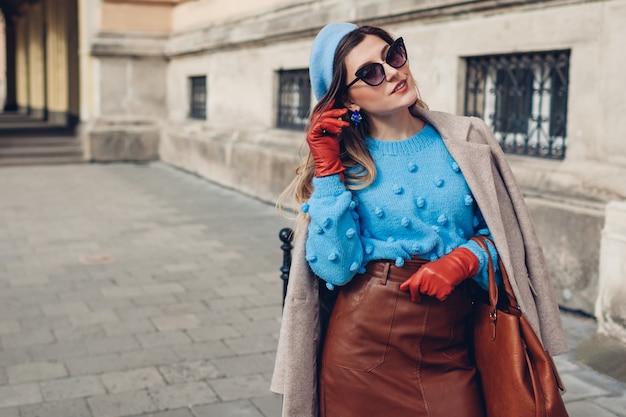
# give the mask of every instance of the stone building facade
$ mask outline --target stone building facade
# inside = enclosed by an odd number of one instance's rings
[[[598,316],[600,323],[624,323],[624,261],[618,256],[601,256],[602,247],[624,248],[623,205],[609,203],[626,200],[626,117],[626,82],[621,74],[626,65],[626,0],[463,1],[453,0],[353,0],[46,0],[35,1],[5,0],[14,5],[7,23],[7,67],[16,68],[8,71],[7,105],[38,115],[39,109],[69,121],[77,119],[87,159],[95,161],[159,159],[233,189],[273,203],[293,176],[303,138],[302,126],[313,99],[303,86],[313,37],[321,27],[332,20],[384,26],[395,36],[404,36],[411,65],[423,98],[432,109],[485,117],[510,153],[510,163],[525,193],[550,263],[561,305]],[[59,22],[58,6],[67,11],[65,29],[45,38],[45,49],[26,39],[41,38],[37,22]],[[60,51],[54,63],[51,50]]]

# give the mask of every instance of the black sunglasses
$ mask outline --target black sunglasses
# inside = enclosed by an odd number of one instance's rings
[[[346,86],[346,90],[360,80],[371,86],[378,86],[383,82],[386,76],[382,63],[368,63],[359,68],[355,73],[356,78]],[[407,54],[403,39],[401,36],[391,44],[387,52],[384,62],[394,68],[401,68],[407,61]]]

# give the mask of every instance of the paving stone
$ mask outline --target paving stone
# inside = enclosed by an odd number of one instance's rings
[[[6,369],[2,367],[0,367],[0,386],[7,385],[8,383],[8,377],[6,371]]]
[[[37,383],[28,383],[26,384],[12,385],[0,387],[0,409],[4,407],[18,406],[22,405],[38,403],[43,400],[42,393]]]
[[[166,384],[163,378],[157,369],[153,367],[149,367],[117,372],[108,373],[101,375],[102,382],[109,393],[116,393],[157,386]]]
[[[247,316],[237,309],[233,310],[214,310],[214,306],[210,305],[211,312],[207,314],[199,314],[198,317],[202,322],[204,326],[225,325],[236,325],[239,323],[247,323],[251,321]]]
[[[39,331],[47,332],[51,330],[53,331],[58,328],[65,328],[72,325],[67,315],[62,316],[58,315],[56,316],[46,316],[33,318],[29,318],[20,320],[21,331],[24,332],[41,332]]]
[[[10,334],[15,333],[17,333],[21,331],[20,323],[16,320],[0,320],[0,335]]]
[[[269,394],[264,396],[260,397],[253,398],[250,400],[261,412],[264,417],[276,417],[281,416],[282,412],[282,396],[277,394]]]
[[[148,319],[152,317],[158,317],[166,315],[163,309],[157,306],[150,306],[142,307],[132,306],[132,308],[126,308],[118,309],[116,312],[121,319],[125,321],[131,321],[144,319]],[[152,328],[155,329],[153,325],[152,324]]]
[[[230,313],[235,312],[241,314],[242,317],[248,320],[250,319],[238,311],[244,308],[248,308],[252,305],[249,300],[246,296],[236,297],[223,298],[220,296],[215,296],[205,295],[203,299],[204,299],[210,310],[209,314],[214,314],[214,312],[222,312],[226,311]]]
[[[103,297],[99,298],[93,298],[85,300],[85,301],[88,306],[92,311],[107,310],[113,309],[115,310],[128,308],[133,307],[132,300],[125,298],[106,298]]]
[[[267,306],[245,309],[243,311],[251,320],[256,321],[261,320],[272,319],[281,315],[281,306],[277,305],[273,305],[271,306]]]
[[[622,395],[605,397],[593,399],[593,402],[598,404],[602,407],[612,412],[621,417],[626,417],[626,393],[622,393]],[[593,414],[589,414],[590,416]]]
[[[146,414],[134,416],[132,417],[194,417],[191,411],[187,408],[179,408],[181,409],[171,410],[160,412]]]
[[[28,305],[24,302],[21,302],[20,304],[12,306],[8,303],[4,306],[0,307],[0,316],[5,320],[22,320],[27,318],[31,318],[42,317],[43,315],[38,305]],[[22,301],[19,295],[9,294],[9,291],[3,289],[3,296],[8,299],[11,298],[16,298]]]
[[[92,339],[92,338],[99,339],[103,338],[106,334],[102,326],[98,324],[92,325],[88,325],[76,326],[72,324],[53,329],[55,339],[61,343],[66,343]]]
[[[53,401],[77,398],[88,397],[105,393],[105,390],[99,378],[95,376],[80,376],[50,381],[45,381],[40,383],[41,389],[43,396],[46,401]]]
[[[247,336],[239,338],[232,338],[224,340],[224,343],[236,353],[242,355],[254,353],[275,352],[277,343],[276,339],[270,335],[255,335],[253,336]]]
[[[263,354],[240,355],[213,359],[212,361],[218,369],[228,377],[248,375],[272,371],[274,367],[275,352]]]
[[[158,282],[152,277],[155,271],[160,270],[163,259],[157,255],[151,252],[150,258],[156,258],[147,260],[135,258],[131,259],[124,263],[119,264],[125,274],[115,276],[114,283],[121,285],[150,285]],[[136,245],[132,245],[126,250],[131,250],[136,252]]]
[[[576,401],[574,402],[570,402],[566,404],[566,408],[570,417],[615,417],[617,415],[592,403],[584,401]]]
[[[88,353],[87,349],[81,341],[76,341],[74,342],[69,342],[57,343],[40,346],[35,346],[28,349],[34,361],[42,361],[61,360],[67,358],[86,356]]]
[[[185,288],[177,283],[156,283],[158,284],[143,285],[142,288],[144,293],[148,295],[159,295],[166,294],[185,293]]]
[[[0,350],[0,366],[7,366],[27,362],[33,359],[29,352],[23,349]]]
[[[592,385],[580,378],[578,374],[574,373],[567,373],[567,374],[560,375],[567,390],[563,397],[565,402],[572,402],[587,398],[596,397],[609,394],[609,392],[596,386]]]
[[[94,374],[100,374],[106,372],[116,371],[126,369],[128,361],[122,359],[118,354],[109,354],[107,355],[88,356],[73,358],[69,358],[65,360],[66,366],[69,371],[70,375],[74,376]]]
[[[106,395],[99,395],[86,399],[92,412],[93,417],[123,417],[131,415],[154,412],[158,410],[155,404],[153,403],[146,390],[139,390],[135,391]]]
[[[66,377],[68,373],[65,367],[62,363],[54,362],[33,362],[15,365],[7,367],[6,371],[10,384],[18,384],[26,382],[42,381],[47,380]]]
[[[280,287],[282,290],[282,280],[277,281],[276,278],[280,278],[280,274],[275,273],[277,272],[271,271],[273,272],[260,272],[256,274],[255,275],[257,281],[267,283],[271,285],[275,285]],[[283,258],[279,257],[279,261],[278,263],[282,265],[282,259]],[[277,283],[279,282],[280,284]]]
[[[259,374],[249,375],[212,380],[208,381],[209,384],[223,401],[242,399],[267,395],[269,388],[269,383],[263,376]]]
[[[234,351],[232,350],[221,341],[214,342],[196,343],[190,345],[183,345],[173,346],[172,349],[179,359],[188,360],[210,359],[233,355]]]
[[[166,364],[179,361],[177,355],[169,348],[148,348],[140,350],[127,352],[123,352],[119,354],[121,360],[128,369],[150,366]]]
[[[188,344],[192,343],[190,337],[182,331],[168,331],[164,332],[139,334],[135,336],[143,348],[153,348],[178,345],[183,344]]]
[[[4,335],[0,337],[3,349],[13,349],[53,343],[55,340],[53,334],[49,329],[44,331],[33,331],[23,332],[8,335]]]
[[[184,284],[183,286],[184,281],[191,278],[194,278],[196,271],[167,272],[162,271],[158,271],[151,274],[151,276],[155,281],[160,282],[175,282],[181,285],[185,288],[187,288]],[[191,251],[188,252],[191,253]]]
[[[109,310],[101,310],[99,311],[91,311],[86,313],[78,314],[74,314],[70,315],[70,320],[75,326],[89,325],[101,323],[114,323],[120,321],[119,317],[113,311]]]
[[[158,368],[168,384],[177,384],[185,382],[200,381],[199,380],[220,378],[226,376],[211,361],[205,360],[199,360],[195,361],[184,361],[172,364],[159,366]]]
[[[74,399],[69,400],[46,402],[40,404],[24,406],[20,407],[20,417],[91,417],[92,415],[84,399]]]
[[[145,295],[141,286],[112,286],[110,287],[104,287],[100,290],[102,294],[105,298],[131,298],[140,296]]]
[[[232,325],[243,335],[251,336],[253,335],[266,334],[274,336],[278,336],[280,329],[280,323],[278,318],[274,318],[263,320],[255,321],[239,322]]]
[[[163,307],[164,316],[170,316],[185,314],[189,314],[202,313],[200,314],[208,313],[208,308],[204,303],[197,301],[191,301],[187,302],[180,302],[176,304],[171,305],[167,305]],[[178,294],[176,298],[180,301]],[[154,317],[158,317],[156,314]]]
[[[187,332],[192,339],[196,342],[212,341],[233,338],[239,338],[243,336],[233,325],[215,325],[208,327],[203,327],[187,330]]]
[[[184,314],[180,315],[176,315],[157,317],[152,317],[152,321],[156,328],[161,332],[165,332],[173,330],[190,329],[199,327],[201,323],[197,316],[193,314]]]
[[[197,301],[204,301],[220,297],[214,291],[211,280],[207,282],[205,275],[209,275],[209,273],[194,277],[188,277],[178,282],[185,287],[186,291],[185,293],[180,293],[173,295],[182,302]]]
[[[98,338],[87,340],[85,341],[85,345],[88,350],[90,355],[99,355],[140,349],[141,346],[134,336],[128,335],[124,335],[120,336],[115,336],[103,338]]]
[[[196,407],[193,408],[193,412],[196,417],[264,417],[264,415],[252,404],[249,401],[243,400],[231,401]]]
[[[567,358],[563,355],[560,355],[562,356],[553,357],[554,362],[557,369],[561,374],[565,372],[574,371],[579,370],[580,368],[581,367],[573,363]]]
[[[12,308],[14,315],[8,314],[2,314],[3,319],[8,319],[18,317],[21,319],[39,317],[44,316],[41,306],[48,304],[54,304],[59,303],[58,294],[47,285],[24,288],[16,288],[3,291],[2,296],[20,301]]]
[[[49,278],[42,273],[36,275],[32,275],[22,276],[14,278],[9,281],[11,287],[37,286],[45,285],[49,283]],[[21,267],[21,264],[15,264],[14,266],[17,268]]]
[[[171,264],[163,265],[163,269],[169,273],[173,273],[186,272],[195,271],[201,268],[199,265],[193,262],[188,262],[190,263],[185,263]]]
[[[89,312],[87,305],[81,301],[71,301],[67,302],[43,305],[42,308],[44,314],[49,316],[60,315],[80,314]]]
[[[163,306],[178,303],[178,299],[173,295],[168,294],[164,295],[153,295],[137,297],[132,298],[133,303],[138,306]]]
[[[225,298],[232,297],[248,296],[257,295],[258,291],[248,285],[241,284],[237,283],[231,283],[215,288],[215,292],[219,295]]]
[[[135,320],[128,320],[123,322],[115,323],[103,323],[102,326],[104,328],[107,335],[120,335],[137,334],[154,332],[157,330],[154,326],[149,320],[145,319],[137,319]]]
[[[59,298],[61,302],[76,301],[84,302],[91,311],[89,301],[97,299],[104,300],[98,288],[94,287],[91,279],[87,274],[82,276],[88,278],[89,282],[83,282],[83,280],[78,280],[74,278],[70,280],[74,286],[74,290],[65,290],[59,292]],[[82,284],[85,284],[89,286],[85,288],[78,288],[76,287]]]
[[[11,407],[9,408],[0,408],[0,417],[20,417],[19,413],[19,409],[15,407]]]
[[[246,297],[248,301],[248,306],[261,307],[272,307],[277,308],[280,312],[282,309],[282,294],[283,290],[282,285],[282,281],[278,283],[273,283],[269,285],[265,283],[259,283],[260,286],[262,284],[266,286],[259,289],[260,294],[252,297]]]
[[[183,407],[192,407],[197,405],[208,404],[219,401],[216,395],[210,386],[204,382],[190,382],[186,383],[148,388],[149,395],[157,406],[159,410],[164,410]]]

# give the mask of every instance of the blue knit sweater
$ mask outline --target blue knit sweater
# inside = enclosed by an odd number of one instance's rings
[[[358,273],[364,272],[365,265],[372,260],[385,259],[395,261],[396,266],[402,266],[406,260],[414,256],[431,260],[436,260],[458,247],[465,247],[477,256],[479,263],[479,272],[474,278],[483,288],[487,288],[487,256],[491,256],[497,266],[497,253],[493,247],[488,255],[475,242],[467,240],[474,235],[491,235],[462,173],[447,149],[439,133],[431,125],[427,125],[418,134],[404,140],[386,141],[367,138],[366,144],[377,167],[377,178],[371,185],[361,190],[348,190],[337,174],[313,179],[314,190],[308,202],[302,204],[302,210],[310,215],[311,220],[306,245],[306,258],[313,272],[326,281],[328,286],[345,285]]]

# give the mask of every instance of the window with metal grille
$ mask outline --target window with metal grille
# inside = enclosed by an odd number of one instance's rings
[[[206,103],[207,99],[206,88],[206,76],[194,76],[189,78],[190,82],[190,111],[189,118],[196,119],[206,120]]]
[[[490,126],[505,152],[554,159],[564,159],[566,149],[566,129],[570,50],[470,57],[466,58],[467,65],[465,99],[465,114],[482,118]]]
[[[277,126],[281,128],[299,130],[304,130],[308,120],[308,116],[310,109],[311,93],[311,89],[308,69],[299,69],[297,70],[282,70],[278,71],[279,79],[279,84]]]

